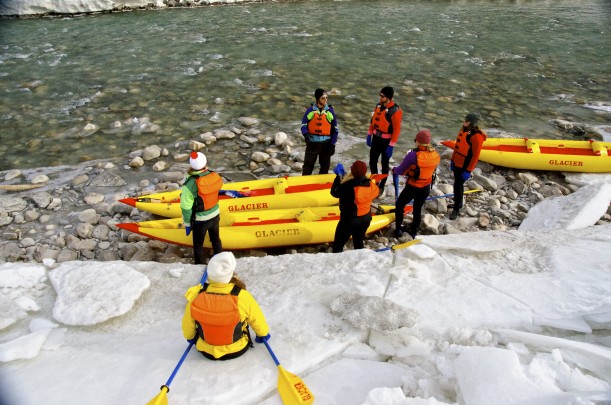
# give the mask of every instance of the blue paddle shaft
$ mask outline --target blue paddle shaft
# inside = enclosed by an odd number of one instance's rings
[[[268,342],[266,340],[262,343],[264,343],[271,356],[274,361],[277,367],[278,366],[280,365],[279,361],[272,350]]]
[[[169,387],[171,383],[187,356],[191,348],[194,344],[194,342],[190,342],[188,346],[172,373],[165,385],[167,387],[169,392]]]

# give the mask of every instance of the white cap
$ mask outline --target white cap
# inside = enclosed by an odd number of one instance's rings
[[[233,276],[236,265],[236,260],[232,252],[222,252],[213,256],[210,260],[207,267],[208,277],[211,281],[221,283],[229,283]]]
[[[207,163],[207,159],[205,155],[203,153],[194,151],[190,154],[190,158],[189,160],[191,167],[195,170],[201,170],[205,168]]]

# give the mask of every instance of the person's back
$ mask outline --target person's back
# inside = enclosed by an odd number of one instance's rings
[[[241,283],[237,282],[233,275],[236,264],[235,258],[231,252],[223,252],[212,257],[208,265],[208,277],[210,282],[203,286],[199,285],[191,287],[185,295],[188,300],[182,322],[183,336],[190,341],[195,339],[197,348],[205,357],[215,360],[226,360],[238,357],[245,353],[252,344],[249,332],[250,326],[258,336],[269,338],[269,328],[264,315],[256,301]]]
[[[355,249],[360,249],[364,247],[364,237],[372,219],[371,210],[371,202],[379,195],[379,189],[375,181],[366,176],[367,166],[365,162],[361,161],[356,161],[351,167],[351,172],[346,175],[341,164],[337,165],[334,171],[337,175],[331,188],[331,193],[334,197],[339,198],[340,216],[336,229],[333,247],[333,253],[341,252],[347,241],[352,237],[353,243]]]

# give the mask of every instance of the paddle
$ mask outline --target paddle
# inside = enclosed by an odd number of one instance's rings
[[[169,392],[169,387],[171,383],[188,354],[191,348],[194,344],[194,342],[191,342],[186,349],[171,375],[166,383],[167,384],[162,385],[160,393],[155,396],[152,400],[147,403],[147,405],[168,405],[167,393]]]
[[[169,378],[165,384],[161,386],[160,391],[156,396],[147,403],[147,405],[168,405],[167,393],[168,393],[170,389],[169,387],[174,378],[190,351],[195,342],[190,342],[188,346],[173,371]],[[200,284],[203,286],[207,279],[207,266],[200,280]]]
[[[394,266],[394,263],[395,251],[398,250],[417,244],[421,242],[421,239],[415,239],[410,241],[388,247],[386,247],[374,250],[376,252],[381,252],[389,250],[392,250],[393,256],[393,261],[392,265]]]
[[[308,405],[313,403],[314,397],[304,382],[297,376],[287,371],[282,367],[267,341],[263,341],[271,356],[278,368],[278,382],[277,386],[280,397],[285,405],[298,405],[303,404]]]
[[[395,194],[395,204],[397,200],[399,195],[399,175],[393,172],[393,182]]]

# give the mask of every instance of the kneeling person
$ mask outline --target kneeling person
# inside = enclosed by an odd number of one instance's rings
[[[252,345],[249,330],[250,325],[257,335],[256,341],[260,343],[269,339],[269,328],[264,315],[256,301],[239,280],[234,275],[236,264],[235,256],[230,252],[223,252],[211,257],[207,269],[209,282],[203,286],[199,285],[190,288],[185,295],[188,300],[182,322],[183,335],[190,343],[195,339],[197,349],[207,358],[214,360],[226,360],[236,358],[245,353]]]

